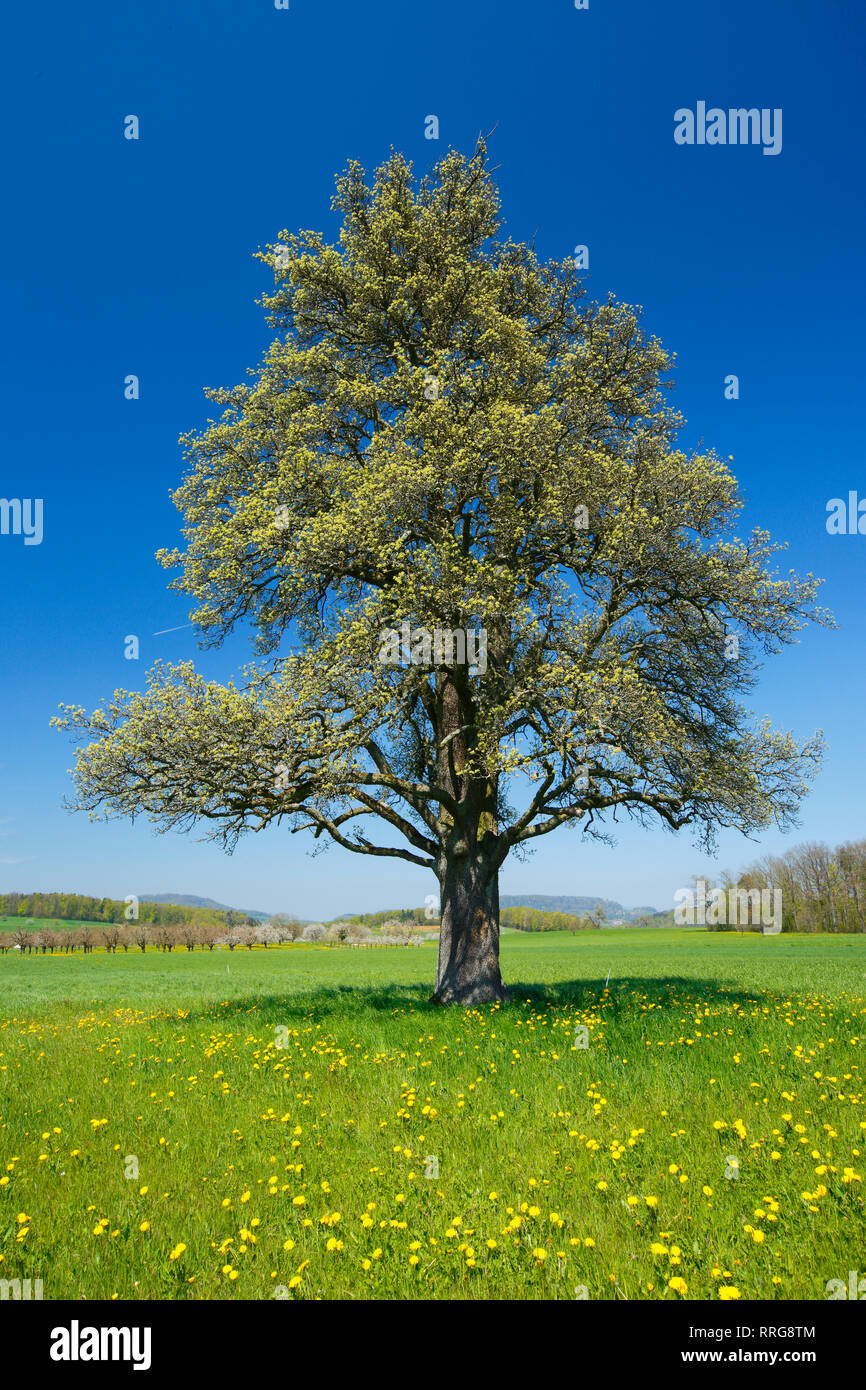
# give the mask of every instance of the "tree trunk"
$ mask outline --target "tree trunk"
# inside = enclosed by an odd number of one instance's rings
[[[461,667],[437,673],[437,706],[434,716],[439,752],[438,777],[456,805],[456,812],[440,806],[440,816],[445,832],[440,841],[440,852],[437,866],[441,898],[440,942],[436,984],[431,1003],[471,1006],[508,1000],[499,967],[499,909],[497,845],[498,779],[470,766],[474,752],[475,708],[465,671]]]
[[[439,1004],[457,1003],[466,1006],[507,1001],[508,995],[501,977],[499,965],[499,910],[498,873],[468,855],[446,859],[441,874],[441,923],[436,987],[431,1002]]]

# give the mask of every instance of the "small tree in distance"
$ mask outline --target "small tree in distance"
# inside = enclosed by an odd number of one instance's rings
[[[306,926],[303,931],[300,939],[305,942],[320,942],[324,940],[327,934],[327,930],[325,926],[319,923],[311,923]]]
[[[147,814],[162,830],[204,823],[228,850],[245,832],[280,823],[356,854],[398,858],[435,874],[442,906],[435,1002],[472,1005],[506,998],[499,966],[499,870],[507,858],[564,825],[597,837],[617,812],[676,830],[689,825],[706,848],[721,826],[748,832],[790,824],[820,760],[819,736],[802,743],[751,718],[741,699],[754,682],[758,656],[791,641],[811,616],[817,580],[778,577],[769,565],[778,548],[762,530],[740,539],[734,529],[741,505],[732,473],[714,452],[686,453],[676,443],[681,421],[666,398],[671,359],[629,304],[590,301],[572,261],[541,263],[532,248],[502,237],[498,197],[482,142],[470,158],[451,151],[418,186],[404,157],[394,153],[369,186],[356,162],[339,178],[334,206],[343,218],[337,245],[315,232],[285,233],[259,257],[275,271],[276,287],[264,300],[274,338],[253,383],[208,393],[224,414],[185,440],[192,469],[174,498],[185,517],[185,548],[160,555],[182,571],[173,586],[195,601],[193,618],[208,645],[217,645],[242,621],[255,625],[261,660],[236,685],[205,680],[190,662],[153,668],[145,692],[120,692],[92,714],[70,705],[56,722],[79,736],[75,805],[94,817]],[[728,659],[727,633],[737,634],[739,659]]]
[[[297,939],[302,931],[302,926],[296,917],[285,913],[279,913],[269,917],[267,925],[273,928],[279,941],[292,941]]]

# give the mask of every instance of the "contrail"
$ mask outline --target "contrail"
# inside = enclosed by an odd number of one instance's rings
[[[154,636],[163,635],[186,628],[190,628],[194,625],[191,623],[153,633]]]

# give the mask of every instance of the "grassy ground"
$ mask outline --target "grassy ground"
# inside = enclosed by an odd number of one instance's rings
[[[109,924],[102,922],[85,922],[54,918],[26,918],[19,916],[0,916],[0,932],[6,931],[11,932],[21,928],[34,933],[47,928],[53,930],[76,930],[85,926],[89,926],[97,931]]]
[[[0,1278],[41,1277],[47,1298],[720,1298],[824,1299],[828,1280],[866,1269],[864,1052],[866,937],[740,936],[683,930],[507,936],[501,953],[515,1001],[505,1009],[439,1010],[427,1005],[435,967],[435,945],[361,952],[313,946],[217,953],[0,957]]]

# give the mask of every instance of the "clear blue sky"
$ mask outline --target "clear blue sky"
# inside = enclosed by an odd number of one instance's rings
[[[646,323],[678,356],[676,403],[689,422],[683,439],[731,454],[747,500],[744,528],[760,523],[789,544],[790,565],[826,577],[821,600],[837,613],[838,631],[813,630],[766,668],[752,703],[801,737],[823,726],[830,746],[825,768],[793,837],[767,836],[760,848],[864,836],[864,536],[828,536],[826,501],[866,487],[863,433],[864,205],[862,101],[866,20],[861,6],[836,0],[729,0],[723,5],[597,0],[578,12],[570,0],[442,0],[418,7],[403,0],[292,0],[287,12],[264,0],[122,0],[77,7],[51,0],[6,15],[1,96],[5,140],[3,448],[0,497],[45,499],[43,544],[0,535],[3,614],[0,671],[0,887],[110,894],[176,890],[309,917],[423,902],[434,881],[412,866],[331,852],[313,860],[304,839],[276,829],[244,840],[231,858],[189,836],[156,836],[145,823],[95,825],[61,810],[72,750],[48,722],[62,701],[93,706],[119,686],[139,687],[152,660],[194,656],[205,673],[225,677],[250,655],[243,634],[217,652],[198,652],[190,629],[151,635],[187,622],[187,609],[152,556],[177,538],[179,517],[168,497],[183,472],[177,435],[208,418],[202,386],[237,384],[267,346],[267,328],[255,300],[273,279],[251,254],[284,227],[336,231],[330,204],[334,176],[352,157],[373,168],[396,146],[423,171],[452,144],[469,152],[479,131],[489,132],[509,233],[552,257],[590,246],[590,290],[644,305]],[[703,861],[687,837],[624,828],[617,849],[582,844],[574,831],[547,837],[528,864],[505,866],[503,892],[591,893],[664,908]],[[674,111],[707,106],[783,109],[783,151],[674,144]],[[733,834],[723,839],[716,867],[738,867],[759,849]],[[123,660],[123,636],[141,636],[141,661]],[[127,373],[141,377],[141,400],[123,399]],[[724,376],[739,375],[740,400],[724,400]],[[123,139],[123,118],[138,115],[141,139]],[[439,116],[440,141],[424,140],[426,115]]]

